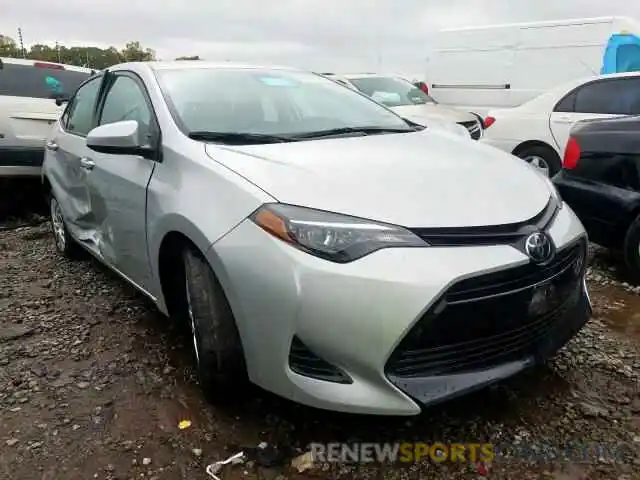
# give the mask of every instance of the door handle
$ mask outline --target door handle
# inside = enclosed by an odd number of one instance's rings
[[[95,164],[92,160],[86,157],[81,157],[80,162],[81,167],[87,170],[91,170],[94,168]]]
[[[57,151],[59,148],[59,146],[55,141],[51,140],[47,142],[45,146],[47,150],[53,151]]]
[[[565,124],[573,123],[573,121],[571,117],[569,116],[558,116],[556,119],[556,123]]]

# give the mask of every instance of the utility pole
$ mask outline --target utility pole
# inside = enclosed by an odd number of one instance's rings
[[[57,56],[58,63],[62,63],[61,60],[60,53],[60,49],[58,41],[56,41],[55,45]]]
[[[24,58],[26,58],[26,51],[24,47],[22,32],[21,28],[18,28],[18,36],[21,50],[23,59]]]

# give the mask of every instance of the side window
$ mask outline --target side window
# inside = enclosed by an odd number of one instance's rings
[[[559,112],[564,113],[575,112],[575,104],[577,93],[577,91],[573,91],[560,100],[556,105],[553,112]]]
[[[634,79],[618,79],[599,81],[584,86],[577,93],[575,105],[575,111],[581,113],[624,115],[629,115],[637,112],[640,106],[640,96],[639,81]]]
[[[102,77],[97,77],[79,88],[64,114],[67,118],[62,121],[68,131],[77,135],[86,136],[93,127],[93,115]]]
[[[144,93],[140,85],[131,77],[122,75],[115,78],[108,91],[106,96],[100,117],[99,125],[103,125],[120,121],[131,120],[138,121],[140,130],[144,135],[150,133],[152,114]]]

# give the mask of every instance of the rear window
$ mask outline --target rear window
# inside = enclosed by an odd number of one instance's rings
[[[71,95],[81,83],[89,77],[88,73],[66,70],[3,63],[0,67],[0,96],[8,96],[42,98],[50,99],[60,95]]]

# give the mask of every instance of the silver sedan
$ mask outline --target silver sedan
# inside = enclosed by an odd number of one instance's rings
[[[424,405],[445,400],[512,375],[551,356],[583,326],[591,312],[584,280],[586,241],[584,228],[547,178],[509,154],[450,133],[418,126],[361,94],[316,74],[292,69],[197,62],[127,63],[100,72],[80,86],[48,138],[42,178],[50,194],[51,217],[57,249],[68,257],[85,249],[153,300],[161,312],[190,326],[199,381],[210,400],[233,394],[246,379],[270,391],[306,405],[348,412],[402,415],[416,415]]]

